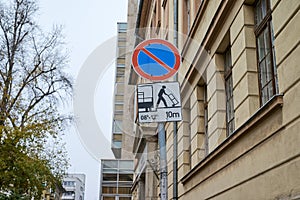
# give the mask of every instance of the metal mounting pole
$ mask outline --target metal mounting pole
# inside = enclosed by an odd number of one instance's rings
[[[158,137],[160,156],[160,186],[161,200],[167,200],[168,198],[167,187],[168,189],[167,176],[167,162],[166,147],[165,130],[164,123],[160,122],[159,124],[158,122]]]
[[[177,142],[178,138],[177,133],[177,122],[173,122],[173,200],[177,200],[178,198],[178,159],[178,146]],[[174,44],[177,48],[178,46],[178,0],[174,0],[173,2],[174,12]],[[175,74],[174,79],[176,81],[178,81],[178,74]]]

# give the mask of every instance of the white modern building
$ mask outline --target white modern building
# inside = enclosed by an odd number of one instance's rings
[[[84,200],[85,186],[85,174],[68,174],[64,177],[63,182],[63,186],[66,191],[64,192],[62,196],[62,200]]]

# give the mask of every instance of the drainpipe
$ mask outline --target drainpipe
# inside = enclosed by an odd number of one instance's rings
[[[173,200],[177,200],[178,198],[178,173],[177,169],[178,165],[177,158],[178,158],[177,153],[178,155],[178,149],[177,138],[178,140],[177,131],[177,122],[173,122]],[[178,0],[174,0],[174,6],[173,4],[174,10],[174,43],[178,48]],[[176,81],[178,80],[178,76],[177,73],[174,77],[174,80]]]

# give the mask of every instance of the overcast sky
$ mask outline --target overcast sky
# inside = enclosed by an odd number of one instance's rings
[[[70,51],[70,72],[73,76],[76,82],[77,75],[92,52],[112,37],[117,35],[117,22],[122,22],[126,21],[127,11],[127,0],[63,0],[39,0],[40,10],[40,15],[39,22],[44,29],[50,29],[53,24],[59,24],[64,26],[64,32],[66,37],[67,47]],[[89,149],[86,145],[82,144],[80,136],[74,127],[69,130],[65,139],[67,144],[67,148],[72,166],[69,171],[71,173],[86,173],[86,191],[85,200],[98,200],[99,194],[99,170],[100,164],[98,159],[95,159],[95,156],[88,153]],[[100,100],[99,106],[97,106],[95,111],[100,127],[105,134],[105,138],[110,138],[111,133],[112,105],[112,98],[114,66],[112,64],[99,79],[97,89],[100,94],[94,94],[96,97],[101,95],[101,93],[105,93],[108,98]],[[111,152],[103,151],[103,158],[107,158],[112,156]],[[103,141],[99,141],[100,146]]]

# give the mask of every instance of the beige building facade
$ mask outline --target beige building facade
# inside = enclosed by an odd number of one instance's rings
[[[131,33],[127,33],[127,39],[125,64],[125,92],[128,100],[124,104],[124,112],[127,112],[125,129],[132,137],[133,144],[126,150],[135,156],[135,168],[134,183],[132,189],[133,199],[159,199],[159,186],[157,130],[157,124],[139,124],[135,117],[134,84],[149,82],[137,76],[131,66],[130,57],[134,46],[145,39],[156,38],[165,39],[177,45],[182,57],[182,64],[176,77],[181,87],[181,93],[183,120],[177,123],[165,123],[168,167],[168,199],[231,199],[300,199],[300,117],[300,76],[299,59],[300,1],[296,0],[150,0],[129,1],[128,25]]]

